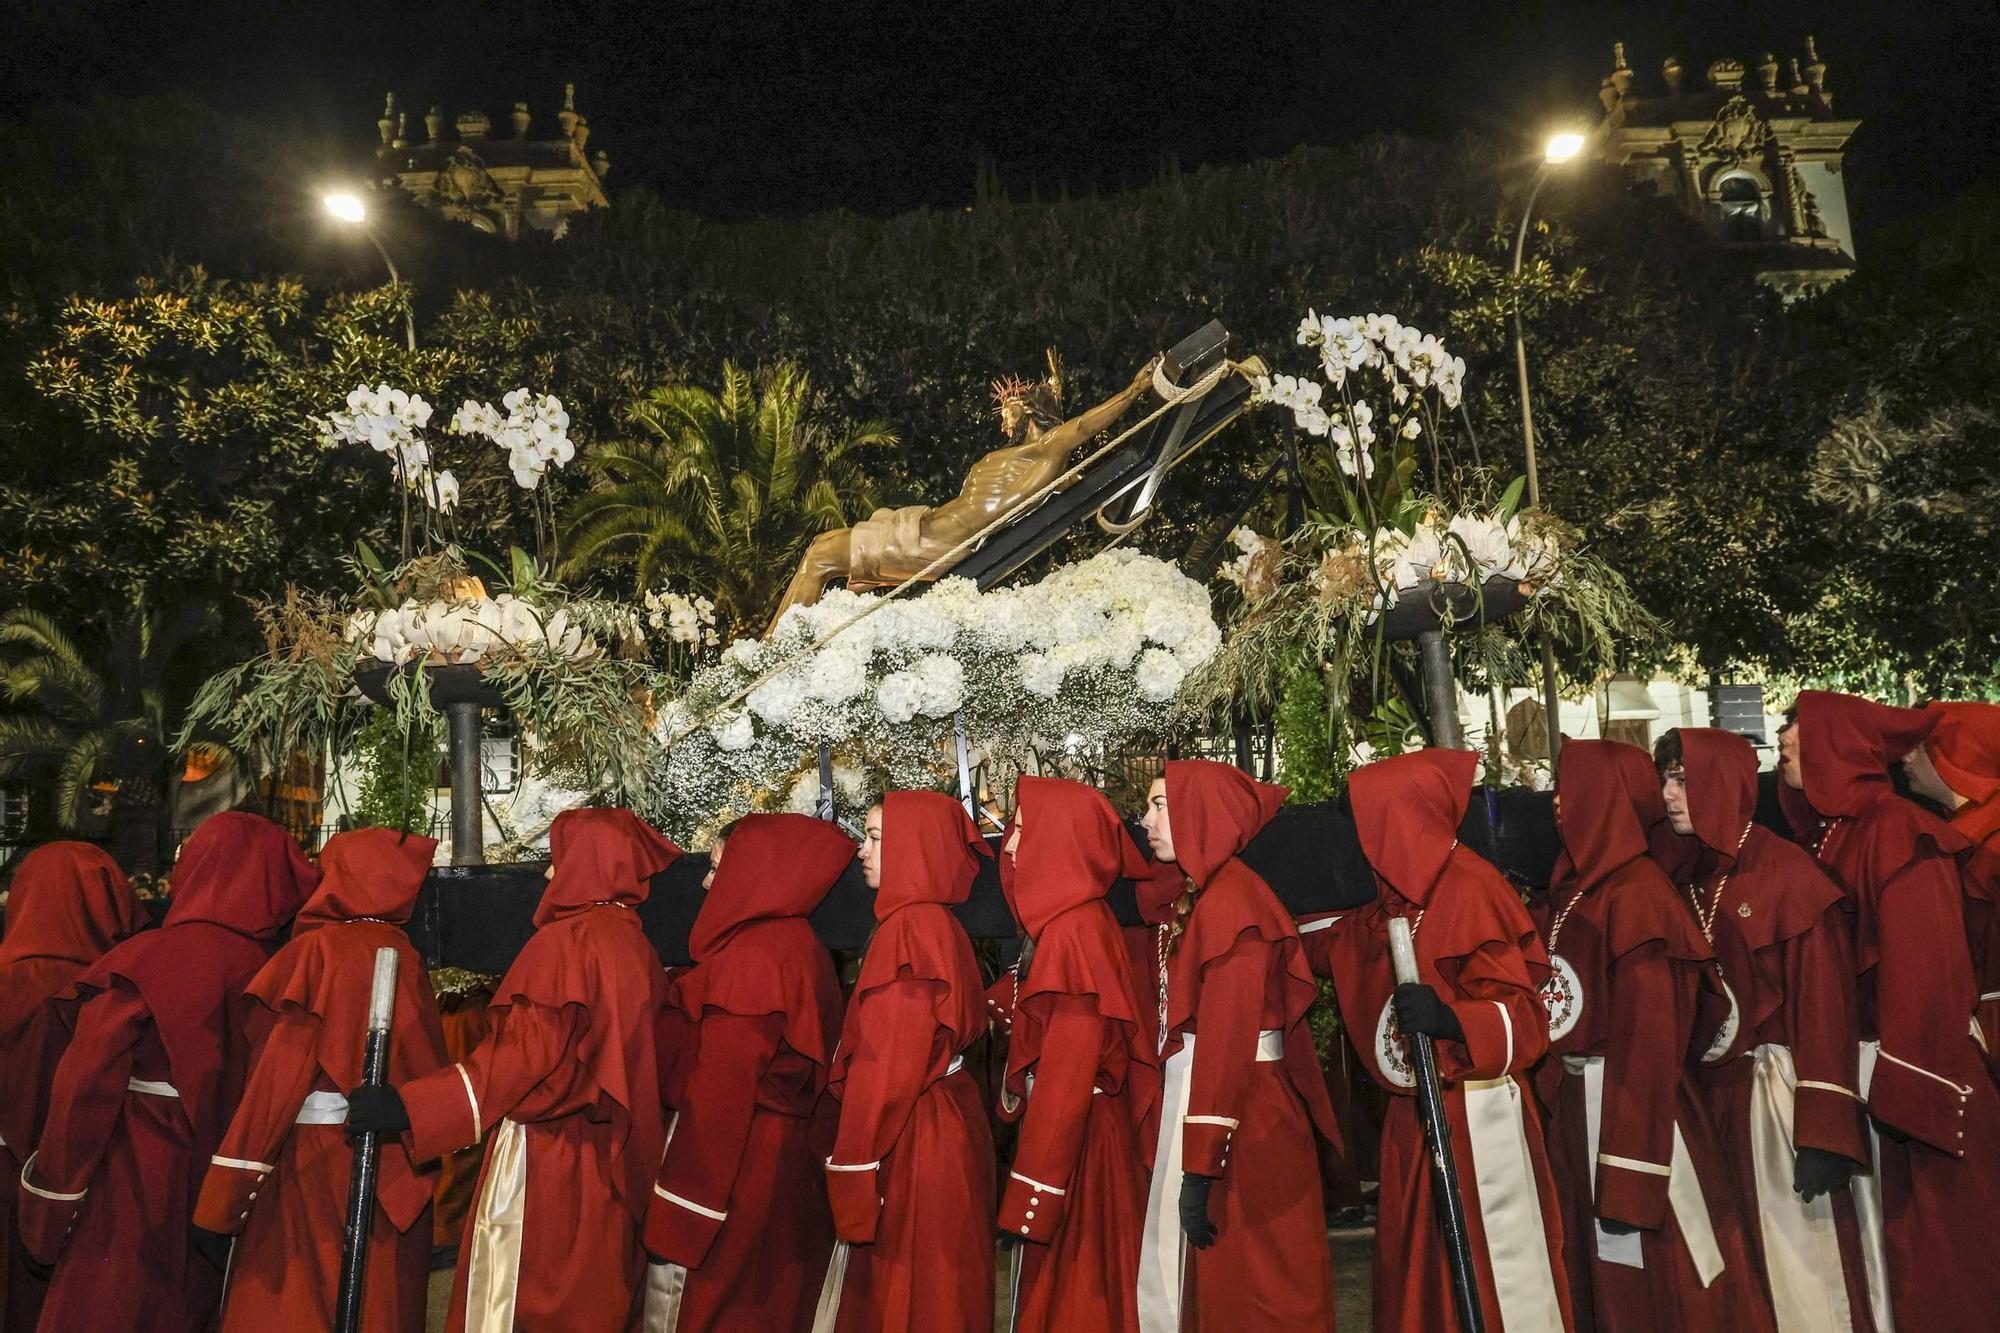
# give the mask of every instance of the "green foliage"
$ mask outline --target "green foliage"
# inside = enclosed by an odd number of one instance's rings
[[[1344,729],[1329,702],[1327,684],[1317,661],[1307,658],[1295,662],[1284,677],[1282,693],[1274,718],[1280,762],[1279,781],[1291,790],[1290,800],[1305,803],[1326,801],[1337,795],[1343,783],[1343,765],[1340,758],[1347,746],[1340,743]]]
[[[599,446],[587,463],[598,484],[570,507],[565,571],[572,575],[632,565],[641,592],[674,580],[710,596],[723,622],[757,632],[775,609],[811,537],[864,518],[873,509],[873,465],[899,440],[883,424],[871,421],[843,429],[818,407],[809,376],[795,365],[782,362],[758,380],[733,364],[724,363],[720,393],[685,384],[659,385],[627,409],[627,418],[640,437]]]
[[[106,624],[67,628],[50,615],[26,608],[0,613],[0,699],[18,711],[0,715],[0,778],[53,779],[58,824],[74,829],[87,811],[93,786],[114,787],[113,811],[129,820],[158,822],[164,815],[167,783],[177,752],[167,744],[168,730],[182,703],[179,666],[186,650],[207,627],[208,617],[196,606],[162,614],[141,600],[105,617]]]
[[[357,826],[393,828],[423,832],[427,822],[437,769],[443,750],[441,737],[433,732],[408,733],[399,728],[394,713],[377,710],[356,736],[349,762],[359,773],[358,793],[352,812]]]

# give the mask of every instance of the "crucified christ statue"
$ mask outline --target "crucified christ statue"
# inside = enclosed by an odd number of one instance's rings
[[[1008,444],[979,458],[971,467],[957,497],[942,505],[878,509],[868,520],[820,535],[809,546],[772,623],[792,606],[815,604],[830,581],[842,577],[853,590],[891,586],[922,572],[929,564],[1062,475],[1075,451],[1119,419],[1151,386],[1154,362],[1146,363],[1122,392],[1068,420],[1061,419],[1061,366],[1051,351],[1049,377],[1033,385],[1015,378],[995,383],[996,412]]]

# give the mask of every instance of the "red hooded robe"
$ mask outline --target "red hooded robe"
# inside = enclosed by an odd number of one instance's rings
[[[267,961],[276,938],[317,883],[318,874],[283,828],[249,813],[231,812],[208,819],[189,837],[173,873],[174,895],[163,925],[116,945],[74,983],[74,1037],[59,1066],[37,1155],[23,1169],[20,1205],[22,1238],[29,1252],[46,1263],[60,1257],[43,1312],[43,1327],[77,1333],[125,1333],[136,1328],[176,1333],[206,1328],[221,1294],[222,1276],[186,1242],[196,1194],[236,1103],[248,1062],[246,986]]]
[[[1549,1029],[1540,989],[1551,972],[1537,932],[1514,890],[1490,864],[1457,842],[1479,758],[1468,751],[1429,749],[1372,763],[1351,775],[1349,790],[1360,840],[1376,876],[1380,897],[1331,926],[1331,960],[1344,1030],[1392,1096],[1383,1126],[1375,1262],[1374,1327],[1382,1333],[1446,1333],[1458,1324],[1406,1044],[1394,1023],[1395,980],[1388,945],[1388,923],[1397,917],[1411,920],[1420,981],[1433,987],[1458,1019],[1465,1039],[1434,1041],[1456,1167],[1488,1330],[1573,1328],[1563,1267],[1561,1210],[1545,1152],[1542,1127],[1523,1076],[1547,1051]]]
[[[136,929],[141,914],[124,875],[104,850],[81,842],[56,842],[31,850],[15,868],[0,945],[0,1070],[7,1071],[0,1081],[0,1256],[0,1333],[32,1333],[47,1285],[29,1273],[15,1233],[17,1183],[23,1160],[39,1138],[56,1067],[71,1037],[54,1001],[84,969]]]
[[[834,1239],[822,1164],[811,1143],[810,1123],[832,1064],[843,1009],[832,961],[807,920],[855,854],[855,844],[832,823],[797,814],[749,815],[736,824],[689,937],[693,969],[674,977],[667,1019],[683,1052],[666,1092],[677,1116],[647,1219],[647,1248],[675,1272],[685,1268],[675,1333],[804,1333],[812,1324]]]
[[[1175,760],[1166,769],[1167,805],[1176,862],[1199,890],[1183,933],[1169,948],[1162,1105],[1141,1257],[1141,1328],[1173,1328],[1181,1292],[1190,1316],[1185,1326],[1204,1330],[1332,1330],[1334,1314],[1314,1127],[1331,1139],[1335,1125],[1305,1015],[1318,994],[1294,924],[1268,885],[1237,857],[1283,803],[1286,789],[1257,782],[1226,763]],[[1219,1234],[1209,1249],[1182,1251],[1177,1207],[1184,1172],[1217,1178],[1207,1208]]]
[[[1853,1186],[1865,1219],[1878,1208],[1886,1247],[1887,1285],[1899,1327],[1926,1330],[1988,1329],[2000,1304],[2000,1264],[1993,1263],[1990,1229],[2000,1214],[2000,1096],[1973,1032],[1979,989],[1966,936],[1965,897],[1955,857],[1967,848],[1965,836],[1894,791],[1888,769],[1928,737],[1938,715],[1828,692],[1806,691],[1799,696],[1796,718],[1803,791],[1779,786],[1789,823],[1853,903],[1860,1029],[1863,1040],[1859,1089],[1876,1126],[1876,1173]]]
[[[998,1217],[999,1229],[1024,1243],[1014,1326],[1021,1333],[1132,1333],[1137,1328],[1136,1273],[1145,1204],[1144,1166],[1136,1131],[1156,1088],[1155,1021],[1127,964],[1123,940],[1103,897],[1118,875],[1144,873],[1138,852],[1103,794],[1076,782],[1023,776],[1015,794],[1020,837],[1012,857],[1003,852],[1001,879],[1011,912],[1034,947],[1031,959],[1018,971],[1003,1101],[1009,1114],[1020,1115],[1020,1130]]]
[[[491,1135],[461,1249],[449,1327],[529,1332],[637,1328],[645,1259],[639,1232],[666,1131],[658,1096],[653,1026],[664,994],[664,972],[634,910],[648,897],[651,877],[673,864],[681,850],[626,809],[577,809],[559,814],[550,831],[553,873],[534,918],[537,929],[494,991],[490,1034],[468,1058],[403,1085],[412,1160],[422,1163]]]
[[[981,1333],[992,1328],[994,1304],[992,1226],[995,1166],[992,1133],[974,1076],[964,1068],[963,1052],[986,1032],[981,976],[972,944],[950,906],[965,901],[988,848],[958,801],[937,792],[888,792],[883,799],[880,885],[873,902],[877,923],[851,996],[828,1087],[841,1104],[838,1133],[825,1178],[838,1237],[851,1245],[837,1327],[857,1333]]]
[[[1970,702],[1930,703],[1929,707],[1939,720],[1924,743],[1941,778],[1965,801],[1949,818],[1950,826],[1971,845],[1962,853],[1968,936],[1981,991],[1978,1015],[1989,1062],[2000,1072],[2000,705]]]
[[[1696,1069],[1722,1157],[1757,1223],[1747,1231],[1752,1253],[1765,1277],[1779,1328],[1789,1333],[1873,1328],[1863,1255],[1851,1197],[1845,1192],[1806,1203],[1793,1188],[1795,1150],[1807,1147],[1844,1156],[1865,1167],[1869,1159],[1856,1092],[1858,1043],[1850,910],[1842,894],[1803,850],[1754,822],[1759,766],[1748,740],[1729,731],[1681,728],[1684,780],[1693,833],[1681,836],[1662,823],[1651,837],[1654,857],[1710,927],[1721,971],[1737,1007],[1738,1027],[1726,1050]]]
[[[1645,751],[1617,742],[1578,740],[1563,745],[1558,766],[1558,822],[1564,850],[1552,883],[1545,940],[1553,972],[1547,993],[1552,1045],[1540,1081],[1550,1091],[1549,1154],[1564,1205],[1565,1266],[1577,1328],[1617,1332],[1705,1327],[1754,1333],[1776,1327],[1744,1235],[1744,1218],[1735,1180],[1724,1167],[1695,1084],[1694,1059],[1717,1035],[1713,1023],[1698,1031],[1697,1011],[1703,996],[1721,994],[1712,950],[1697,921],[1648,853],[1648,832],[1666,819],[1658,775]],[[1623,1235],[1601,1230],[1600,1221],[1641,1228]]]
[[[376,951],[386,946],[399,955],[389,1066],[392,1084],[416,1079],[446,1064],[438,1013],[422,960],[403,932],[437,847],[430,838],[373,828],[335,835],[321,852],[321,887],[300,911],[290,940],[246,989],[259,1006],[247,1023],[255,1052],[241,1101],[210,1167],[195,1209],[195,1223],[211,1231],[240,1236],[233,1252],[222,1323],[224,1333],[332,1326],[353,1153],[342,1128],[346,1112],[344,1091],[359,1085]],[[418,1174],[400,1137],[381,1144],[376,1211],[371,1224],[363,1320],[375,1329],[415,1328],[423,1320],[428,1279],[434,1173]]]

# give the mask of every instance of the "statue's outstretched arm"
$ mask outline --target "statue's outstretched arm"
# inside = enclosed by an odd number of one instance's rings
[[[1140,370],[1129,385],[1118,394],[1054,428],[1042,437],[1051,450],[1058,449],[1065,455],[1115,423],[1151,385],[1154,362],[1149,361]]]

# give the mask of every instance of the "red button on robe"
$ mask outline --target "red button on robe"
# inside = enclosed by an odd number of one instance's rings
[[[1696,1030],[1698,1002],[1721,993],[1712,951],[1694,915],[1647,853],[1649,830],[1666,819],[1658,775],[1644,750],[1616,742],[1580,740],[1563,745],[1558,767],[1559,827],[1563,848],[1550,893],[1544,934],[1562,1000],[1551,999],[1551,1055],[1537,1081],[1554,1092],[1548,1136],[1551,1163],[1565,1206],[1565,1265],[1577,1327],[1615,1332],[1706,1327],[1756,1333],[1776,1326],[1744,1236],[1745,1217],[1735,1179],[1725,1168],[1695,1082],[1693,1063],[1716,1032]],[[1601,1233],[1599,1221],[1641,1228],[1634,1237]]]
[[[1981,991],[1978,1015],[1990,1065],[2000,1072],[2000,707],[1990,703],[1931,703],[1928,710],[1939,717],[1925,744],[1939,775],[1965,801],[1949,818],[1950,826],[1971,844],[1961,855],[1966,901],[1968,938]]]
[[[1185,1326],[1206,1332],[1333,1329],[1333,1293],[1314,1129],[1332,1138],[1333,1117],[1305,1016],[1317,993],[1296,929],[1268,885],[1236,857],[1283,803],[1285,789],[1254,781],[1232,766],[1205,761],[1169,761],[1166,772],[1168,814],[1177,865],[1199,889],[1184,932],[1170,948],[1161,1120],[1141,1260],[1141,1326],[1152,1331],[1169,1313],[1179,1237],[1178,1204],[1183,1171],[1217,1178],[1207,1205],[1218,1236],[1209,1249],[1185,1251]]]
[[[188,839],[173,875],[174,897],[161,929],[136,935],[108,952],[71,987],[78,1001],[72,1042],[59,1065],[37,1154],[23,1170],[20,1216],[23,1243],[39,1260],[58,1261],[40,1326],[66,1333],[180,1333],[207,1327],[221,1294],[222,1276],[186,1243],[196,1193],[238,1098],[248,1060],[245,988],[269,958],[273,942],[317,883],[317,873],[282,828],[257,816],[234,811],[210,818]]]
[[[1124,943],[1103,895],[1118,876],[1143,871],[1136,848],[1102,793],[1078,783],[1025,776],[1016,785],[1019,839],[1012,857],[1002,851],[1001,880],[1011,911],[1035,947],[1019,973],[1002,1109],[1021,1118],[1017,1143],[1000,1206],[998,1227],[1024,1244],[1014,1329],[1019,1333],[1130,1333],[1137,1328],[1136,1276],[1146,1201],[1145,1166],[1136,1130],[1157,1090],[1152,1014],[1126,962]]]
[[[386,946],[399,955],[389,1066],[392,1084],[416,1079],[446,1064],[438,1012],[421,959],[402,930],[429,869],[436,842],[383,828],[336,834],[321,852],[321,887],[299,912],[292,938],[252,981],[246,993],[259,1004],[247,1023],[255,1051],[241,1101],[214,1157],[196,1205],[194,1221],[210,1231],[239,1236],[232,1255],[222,1321],[224,1333],[333,1326],[353,1153],[341,1123],[296,1123],[310,1095],[331,1099],[359,1084],[376,952]],[[390,1137],[379,1153],[377,1206],[371,1222],[362,1319],[371,1330],[418,1329],[424,1320],[435,1171],[419,1174],[401,1138]]]
[[[1748,740],[1724,730],[1681,728],[1684,782],[1694,832],[1682,836],[1663,823],[1652,832],[1653,856],[1691,901],[1713,915],[1714,949],[1740,1016],[1735,1038],[1722,1059],[1699,1065],[1697,1073],[1722,1156],[1749,1210],[1748,1243],[1770,1290],[1778,1325],[1788,1333],[1847,1328],[1862,1333],[1872,1328],[1864,1262],[1850,1194],[1844,1191],[1808,1204],[1794,1190],[1793,1154],[1801,1147],[1847,1156],[1864,1171],[1869,1160],[1857,1090],[1858,1035],[1849,905],[1806,852],[1751,820],[1757,804],[1758,762]]]
[[[665,1090],[677,1115],[646,1223],[648,1251],[686,1270],[675,1333],[783,1333],[810,1329],[834,1241],[822,1160],[813,1147],[811,1124],[832,1060],[841,1021],[841,1001],[832,961],[806,920],[855,854],[855,844],[831,823],[796,814],[749,815],[735,825],[689,938],[693,969],[674,977],[667,1020],[681,1049]]]
[[[994,1307],[993,1205],[995,1164],[991,1129],[972,1072],[951,1066],[987,1029],[982,979],[971,942],[950,906],[965,901],[987,846],[958,802],[939,792],[890,792],[883,799],[880,885],[873,904],[877,922],[849,1004],[828,1087],[840,1104],[838,1132],[825,1177],[837,1235],[851,1246],[837,1327],[857,1333],[981,1333],[992,1328]]]
[[[1359,836],[1381,891],[1376,903],[1340,918],[1327,932],[1344,1031],[1391,1097],[1383,1125],[1375,1262],[1374,1327],[1384,1333],[1444,1333],[1458,1324],[1406,1045],[1393,1024],[1394,977],[1387,940],[1392,918],[1412,921],[1419,976],[1452,1008],[1466,1039],[1434,1042],[1485,1324],[1489,1330],[1573,1328],[1562,1258],[1562,1213],[1547,1161],[1541,1122],[1523,1076],[1548,1050],[1548,1021],[1539,990],[1551,971],[1535,928],[1514,891],[1490,864],[1456,843],[1478,760],[1469,752],[1433,749],[1371,763],[1352,774],[1349,788]]]
[[[1888,769],[1928,736],[1937,715],[1833,693],[1807,690],[1798,697],[1797,734],[1805,790],[1779,787],[1788,820],[1853,903],[1860,1028],[1864,1043],[1862,1089],[1872,1121],[1904,1137],[1877,1134],[1875,1148],[1890,1294],[1898,1327],[1927,1330],[1988,1329],[2000,1305],[2000,1263],[1994,1263],[1990,1231],[2000,1212],[2000,1096],[1971,1029],[1979,991],[1965,929],[1965,897],[1955,857],[1967,848],[1964,836],[1893,790]],[[1856,1183],[1865,1204],[1869,1180]]]
[[[22,1162],[39,1138],[56,1067],[71,1037],[54,1001],[91,964],[136,929],[141,914],[123,873],[102,849],[80,842],[55,842],[29,852],[14,871],[0,946],[0,1093],[0,1256],[0,1333],[32,1333],[47,1285],[30,1274],[15,1235],[16,1197]]]
[[[488,1035],[467,1059],[401,1086],[412,1127],[407,1137],[413,1161],[425,1162],[488,1136],[488,1144],[459,1256],[449,1327],[526,1333],[637,1328],[645,1260],[639,1231],[665,1134],[655,1063],[654,1025],[664,992],[664,972],[634,910],[649,894],[650,879],[677,859],[680,850],[625,809],[582,809],[563,812],[550,828],[553,874],[534,916],[537,929],[494,991]]]

